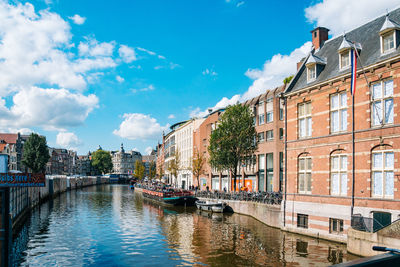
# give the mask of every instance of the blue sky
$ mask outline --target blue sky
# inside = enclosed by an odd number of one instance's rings
[[[247,99],[279,85],[284,77],[294,74],[296,62],[310,51],[311,30],[317,25],[330,28],[332,36],[336,36],[396,7],[398,1],[388,0],[377,1],[365,0],[356,1],[342,0],[308,1],[194,0],[171,1],[159,0],[133,1],[69,0],[0,1],[0,108],[0,130],[8,132],[37,132],[46,136],[50,146],[72,148],[82,154],[95,149],[100,145],[106,150],[117,150],[122,142],[126,149],[136,149],[143,153],[150,147],[154,147],[161,138],[162,131],[168,131],[168,126],[176,122],[203,115],[206,108],[216,108]]]

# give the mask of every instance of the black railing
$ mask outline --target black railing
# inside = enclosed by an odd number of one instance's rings
[[[245,201],[249,201],[268,204],[277,205],[281,204],[282,200],[282,194],[279,192],[237,192],[239,193],[231,192],[221,192],[215,191],[217,192],[207,191],[197,191],[195,194],[196,197],[216,199],[232,200]]]
[[[373,218],[365,217],[364,217],[360,214],[353,214],[351,218],[351,227],[356,230],[361,231],[373,233],[378,231],[392,224],[398,220],[384,224]]]

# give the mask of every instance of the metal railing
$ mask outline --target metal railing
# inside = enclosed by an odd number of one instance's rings
[[[385,225],[384,225],[380,222],[374,218],[364,217],[360,214],[353,214],[351,218],[351,227],[356,230],[361,231],[367,232],[374,233],[392,224],[398,220],[392,222]]]
[[[282,194],[279,192],[225,192],[221,192],[215,191],[217,192],[207,191],[198,191],[194,193],[196,197],[216,199],[232,200],[245,201],[249,201],[268,204],[276,205],[280,205],[282,201]]]

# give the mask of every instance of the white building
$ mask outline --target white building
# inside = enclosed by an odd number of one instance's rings
[[[193,132],[200,126],[204,119],[192,119],[180,125],[179,129],[176,129],[175,134],[176,148],[180,155],[180,170],[178,173],[177,182],[177,186],[180,188],[187,189],[193,185],[193,174],[191,169],[192,165],[193,153]]]

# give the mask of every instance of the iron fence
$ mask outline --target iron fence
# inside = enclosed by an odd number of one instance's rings
[[[276,205],[280,205],[282,201],[282,194],[279,192],[228,192],[198,191],[194,193],[196,197],[216,199],[230,200],[249,201],[268,204]]]

